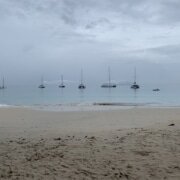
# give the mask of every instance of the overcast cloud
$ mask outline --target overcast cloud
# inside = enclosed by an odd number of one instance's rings
[[[23,82],[23,78],[28,81],[37,82],[42,73],[47,79],[54,80],[63,72],[68,79],[79,79],[80,68],[84,68],[86,79],[95,79],[97,72],[101,72],[98,78],[104,80],[105,78],[108,64],[113,69],[114,79],[121,80],[129,80],[132,76],[133,67],[137,66],[140,80],[144,81],[152,79],[152,75],[148,76],[147,71],[149,68],[150,73],[154,70],[155,75],[162,74],[160,81],[171,80],[176,81],[180,80],[180,76],[178,73],[180,54],[180,0],[0,0],[0,74],[6,75],[11,83],[18,79]]]

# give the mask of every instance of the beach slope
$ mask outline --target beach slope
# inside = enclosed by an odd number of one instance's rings
[[[180,180],[180,108],[138,108],[104,111],[52,112],[27,109],[23,108],[0,108],[0,179],[94,179],[175,179]]]

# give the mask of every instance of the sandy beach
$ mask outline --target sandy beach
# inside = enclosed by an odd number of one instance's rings
[[[49,111],[34,110],[26,108],[10,108],[0,108],[0,179],[75,179],[79,180],[84,179],[108,179],[167,179],[180,180],[180,108],[158,108],[138,107],[123,109],[88,111],[55,112]]]

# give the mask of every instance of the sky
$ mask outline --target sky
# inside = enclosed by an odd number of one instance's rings
[[[103,82],[107,80],[107,72],[108,66],[110,66],[112,79],[117,82],[133,80],[133,76],[134,66],[137,70],[137,76],[139,83],[156,82],[171,82],[180,83],[180,1],[178,0],[0,0],[0,79],[3,75],[9,84],[24,84],[38,84],[42,75],[49,82],[54,82],[59,79],[62,73],[65,80],[79,82],[81,69],[83,69],[84,78],[86,82],[92,82],[94,81]]]

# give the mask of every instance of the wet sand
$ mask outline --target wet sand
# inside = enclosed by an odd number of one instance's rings
[[[180,108],[140,108],[103,111],[99,110],[98,111],[56,112],[33,110],[22,108],[0,108],[0,179],[94,179],[180,179]]]

